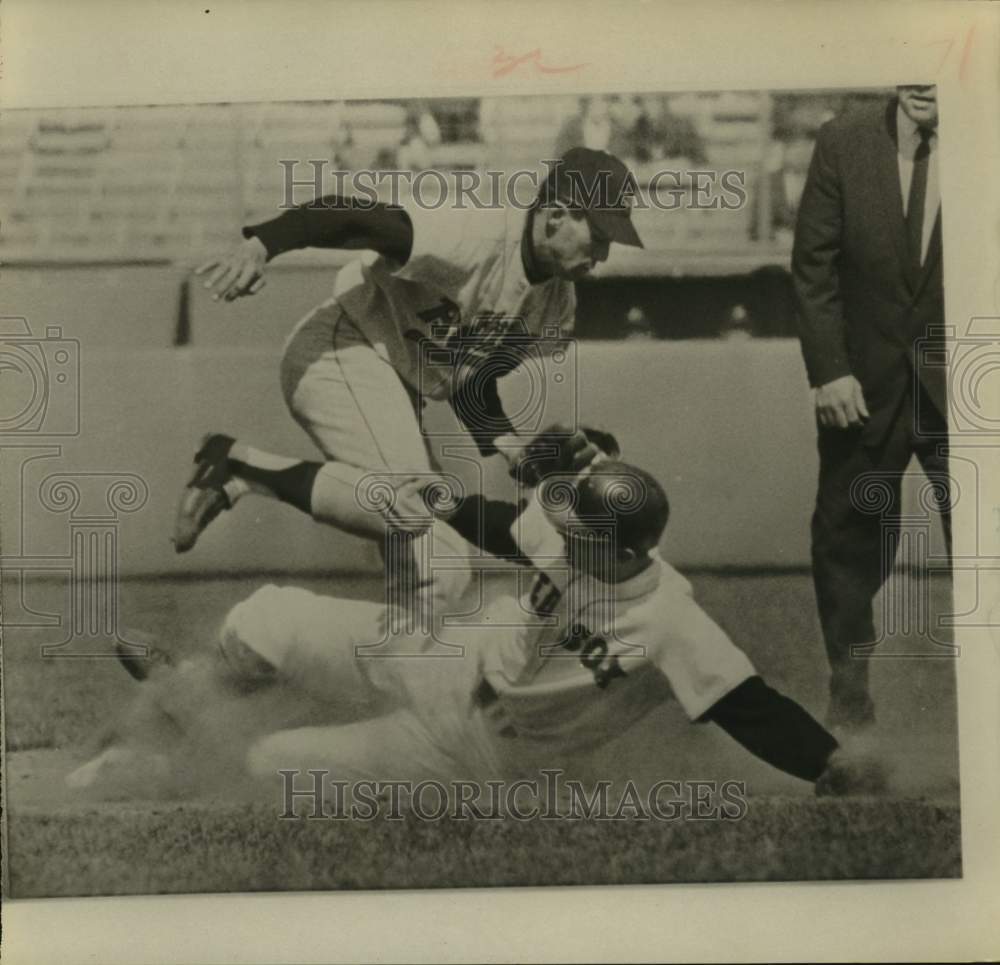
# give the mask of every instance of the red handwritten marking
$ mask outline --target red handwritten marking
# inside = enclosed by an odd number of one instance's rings
[[[518,68],[527,64],[532,64],[537,72],[545,74],[562,73],[577,71],[589,65],[585,63],[557,67],[545,65],[542,61],[542,53],[539,47],[521,55],[510,55],[501,47],[497,47],[493,59],[494,68],[493,73],[494,77],[506,76],[514,72]]]
[[[974,35],[977,25],[975,21],[967,31],[959,66],[959,76],[960,82],[963,86],[966,84],[968,67],[970,63],[970,56],[973,44]]]
[[[966,30],[958,67],[959,82],[965,85],[967,81],[971,58],[971,54],[974,43],[974,34],[979,22],[975,22]],[[929,42],[924,46],[937,46],[946,45],[945,51],[938,65],[936,73],[941,74],[947,63],[957,40],[956,36],[944,39]]]
[[[948,45],[939,63],[935,73],[939,75],[947,62],[947,61],[955,42],[955,37],[928,42],[925,46],[933,46]]]

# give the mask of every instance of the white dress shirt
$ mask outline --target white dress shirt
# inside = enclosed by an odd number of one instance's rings
[[[917,124],[905,114],[901,107],[897,106],[897,157],[904,216],[908,205],[910,186],[913,174],[915,153],[921,142]],[[926,192],[922,230],[921,263],[926,258],[930,237],[940,204],[940,190],[938,174],[938,140],[936,129],[928,141],[929,150]]]

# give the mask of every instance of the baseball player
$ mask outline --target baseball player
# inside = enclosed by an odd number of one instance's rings
[[[531,583],[519,601],[503,594],[490,603],[478,624],[454,630],[468,648],[458,659],[357,660],[355,645],[374,636],[358,610],[355,636],[330,646],[332,626],[342,626],[342,602],[291,590],[265,589],[236,608],[227,621],[228,648],[252,653],[268,667],[326,666],[323,678],[333,704],[369,694],[372,706],[392,694],[389,712],[344,723],[290,728],[254,739],[247,753],[247,768],[263,779],[282,769],[324,768],[343,779],[496,779],[518,774],[525,743],[544,746],[554,765],[565,755],[591,749],[635,723],[661,701],[676,699],[693,722],[714,722],[755,755],[787,773],[815,783],[818,793],[872,792],[883,789],[884,777],[876,761],[844,754],[833,737],[798,704],[766,685],[745,655],[693,600],[689,583],[660,558],[656,548],[668,519],[668,501],[658,482],[646,472],[616,460],[604,460],[571,481],[555,475],[543,480],[512,532],[533,563]],[[428,640],[411,639],[414,654],[424,653]]]
[[[174,537],[177,552],[190,550],[207,524],[250,492],[279,499],[325,522],[337,522],[343,489],[341,465],[427,476],[434,470],[416,414],[424,398],[449,399],[460,422],[469,430],[483,456],[499,453],[514,464],[529,441],[503,412],[496,383],[533,353],[558,346],[574,325],[575,283],[608,257],[611,243],[642,247],[630,216],[631,175],[620,160],[604,152],[577,147],[553,164],[530,209],[447,205],[394,207],[329,196],[244,230],[244,241],[232,254],[199,267],[214,298],[228,301],[260,291],[266,263],[284,252],[306,246],[373,250],[377,258],[352,262],[339,273],[333,297],[303,318],[287,343],[281,365],[281,383],[288,408],[322,453],[325,462],[305,462],[266,452],[224,435],[207,436],[196,454],[194,474],[180,501]],[[458,513],[451,522],[464,535],[479,524]]]
[[[83,789],[106,782],[110,768],[117,791],[158,787],[170,793],[232,777],[233,759],[255,736],[297,724],[365,721],[360,731],[371,735],[387,727],[401,731],[390,744],[418,769],[428,767],[429,748],[435,746],[421,720],[433,719],[435,730],[450,729],[453,747],[463,746],[457,714],[478,685],[478,652],[464,648],[462,627],[454,630],[449,659],[440,661],[448,614],[474,611],[479,596],[468,566],[455,565],[477,553],[448,523],[435,521],[424,478],[379,477],[358,468],[330,462],[343,486],[335,508],[337,526],[384,543],[390,534],[423,532],[433,525],[432,550],[451,565],[416,572],[417,593],[392,599],[395,606],[412,606],[431,616],[434,628],[429,638],[410,632],[415,621],[387,619],[387,605],[317,595],[298,588],[265,586],[230,610],[211,648],[176,663],[169,651],[152,644],[148,658],[122,652],[119,659],[133,677],[145,683],[132,704],[96,738],[94,755],[66,778],[70,786]],[[581,471],[599,453],[606,457],[619,454],[613,435],[588,428],[578,437],[554,426],[534,439],[515,468],[518,480],[529,487],[550,471]],[[386,499],[379,505],[356,495],[372,481]],[[378,765],[377,740],[362,741],[368,763]],[[515,507],[500,507],[504,519],[516,516]],[[417,661],[403,659],[416,654],[433,658]],[[375,657],[357,659],[366,647]],[[383,647],[395,627],[403,630]],[[123,787],[119,772],[129,775]]]
[[[659,701],[675,698],[693,722],[714,721],[747,749],[779,769],[806,780],[819,781],[827,771],[838,742],[799,705],[766,685],[746,656],[693,600],[690,584],[660,557],[657,548],[670,511],[663,488],[649,473],[619,461],[604,461],[579,477],[570,490],[556,494],[547,480],[519,520],[519,542],[535,564],[535,578],[519,605],[538,619],[524,622],[516,637],[500,640],[485,650],[480,699],[516,734],[572,751],[590,748],[642,718]]]
[[[532,562],[530,582],[519,600],[502,593],[490,601],[475,625],[451,627],[451,641],[463,647],[459,656],[442,657],[439,644],[448,640],[447,620],[438,620],[431,636],[403,635],[387,660],[363,652],[384,638],[385,608],[375,604],[322,597],[296,588],[265,587],[230,611],[219,638],[216,695],[255,693],[279,682],[292,693],[293,710],[279,703],[285,726],[266,733],[268,719],[237,710],[238,726],[227,720],[227,750],[245,754],[246,770],[263,779],[283,769],[326,769],[343,780],[499,780],[524,773],[527,746],[544,746],[552,764],[621,733],[662,701],[676,698],[692,721],[716,723],[752,753],[785,772],[815,783],[818,793],[874,792],[884,789],[884,775],[874,759],[844,754],[835,739],[798,704],[766,685],[746,656],[692,599],[690,584],[662,559],[656,550],[670,514],[666,496],[652,475],[607,456],[574,476],[545,474],[511,531]],[[168,697],[159,706],[188,733],[202,730],[204,684],[176,683],[190,668],[151,679]],[[466,612],[480,591],[466,570],[451,567],[434,575],[443,615]],[[297,727],[310,712],[298,695],[320,701],[337,721],[315,719]],[[71,784],[95,780],[101,757],[71,775]],[[451,560],[460,539],[439,519],[431,528],[448,540]],[[563,468],[573,468],[577,456],[566,450]]]

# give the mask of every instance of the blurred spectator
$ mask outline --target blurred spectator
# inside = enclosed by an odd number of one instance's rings
[[[377,171],[389,171],[398,169],[398,149],[394,149],[386,147],[381,147],[376,154],[372,167]]]
[[[610,150],[632,166],[653,160],[652,148],[655,137],[652,121],[641,97],[637,95],[612,95],[609,99],[609,112],[614,126],[614,130]]]
[[[805,184],[813,149],[814,142],[812,136],[800,135],[785,144],[783,162],[779,175],[781,208],[773,207],[775,228],[785,229],[790,232],[794,229],[796,215]]]
[[[708,159],[704,141],[690,117],[673,114],[665,97],[657,103],[648,97],[645,101],[645,111],[651,131],[651,160],[668,160],[694,167],[706,164]]]
[[[764,176],[767,180],[766,193],[758,189],[753,200],[754,209],[759,210],[760,203],[767,203],[770,213],[767,223],[767,237],[760,238],[759,220],[755,214],[751,222],[751,237],[755,240],[773,240],[785,246],[791,245],[799,203],[801,198],[812,154],[814,141],[812,136],[798,131],[785,142],[773,141]]]
[[[580,98],[578,113],[565,121],[556,138],[555,147],[555,157],[562,157],[569,149],[579,146],[616,153],[621,149],[624,139],[624,132],[611,113],[611,98],[603,95]]]
[[[672,114],[665,99],[632,94],[624,95],[581,97],[579,112],[564,123],[556,139],[556,153],[559,157],[569,148],[580,145],[611,152],[633,165],[668,159],[694,166],[705,164],[707,159],[704,143],[691,119]]]
[[[431,149],[441,143],[440,129],[433,115],[425,105],[413,109],[408,114],[402,142],[396,152],[396,160],[400,170],[416,172],[427,169],[431,166]]]

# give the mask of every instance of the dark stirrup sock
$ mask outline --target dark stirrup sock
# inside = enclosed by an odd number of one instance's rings
[[[323,463],[302,461],[284,469],[268,469],[255,466],[230,458],[228,464],[231,472],[252,484],[256,483],[267,487],[280,500],[299,509],[308,514],[312,515],[311,496],[316,477],[322,467]]]

